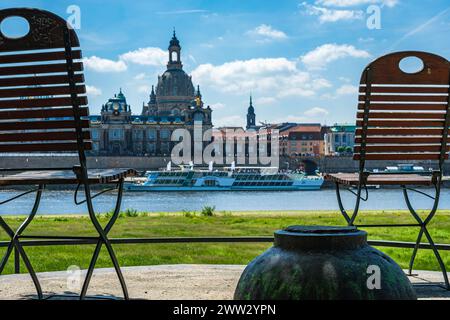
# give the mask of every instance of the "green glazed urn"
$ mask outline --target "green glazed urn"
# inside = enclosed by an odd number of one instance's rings
[[[245,269],[239,281],[234,296],[235,300],[417,300],[416,294],[409,280],[399,265],[388,256],[367,244],[367,233],[354,227],[319,227],[292,226],[284,230],[275,232],[275,239],[274,246],[252,261]]]

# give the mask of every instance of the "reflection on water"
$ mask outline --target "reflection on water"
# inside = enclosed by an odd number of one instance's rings
[[[189,192],[157,193],[136,193],[128,192],[124,194],[122,209],[131,208],[141,211],[158,212],[172,212],[185,210],[194,211],[199,210],[206,205],[215,206],[217,210],[241,211],[260,210],[338,210],[334,189],[325,189],[320,191],[267,192]],[[75,214],[88,212],[85,205],[77,206],[73,203],[73,191],[48,191],[43,194],[39,214]],[[370,190],[368,202],[363,202],[360,208],[370,210],[406,209],[401,190],[397,189],[390,190]],[[33,201],[33,195],[27,195],[10,203],[0,206],[0,214],[26,214],[31,208]],[[112,209],[115,203],[115,193],[101,195],[93,201],[97,212],[106,212]],[[432,200],[415,193],[412,197],[415,208],[424,209],[431,208]],[[441,196],[440,209],[450,209],[450,189],[444,189]],[[354,196],[346,191],[343,198],[345,204],[350,210],[354,202]],[[19,191],[1,191],[0,196],[1,201],[19,193]],[[430,188],[429,193],[433,193]]]

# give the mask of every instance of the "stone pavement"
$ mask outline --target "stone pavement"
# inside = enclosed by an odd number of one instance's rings
[[[163,265],[159,266],[127,267],[122,269],[128,285],[130,297],[134,299],[169,300],[204,300],[212,299],[225,300],[232,299],[236,285],[245,266],[235,265]],[[36,298],[35,291],[30,277],[26,274],[8,275],[0,276],[0,299],[31,299]],[[434,285],[430,286],[430,283],[438,283],[442,281],[442,274],[438,272],[420,271],[418,276],[410,277],[418,293],[420,299],[450,299],[450,292]],[[113,269],[97,269],[94,273],[88,295],[97,297],[104,296],[115,296],[121,299],[121,289]],[[78,279],[70,276],[66,271],[61,272],[50,272],[38,274],[45,295],[60,294],[73,294],[79,292],[76,285],[77,281],[71,283],[70,279]]]

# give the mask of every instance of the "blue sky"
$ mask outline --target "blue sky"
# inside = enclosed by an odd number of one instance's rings
[[[213,108],[213,122],[217,125],[244,125],[250,92],[252,93],[258,121],[280,122],[284,121],[333,123],[354,122],[356,101],[356,89],[362,69],[374,58],[391,51],[416,50],[429,51],[450,59],[450,2],[446,0],[421,1],[417,0],[316,0],[309,1],[279,0],[228,0],[214,1],[188,0],[184,1],[136,0],[35,1],[3,0],[0,7],[35,7],[49,10],[68,18],[67,8],[71,5],[78,5],[81,11],[81,28],[78,32],[85,58],[86,82],[88,86],[91,114],[99,113],[101,105],[122,87],[134,114],[140,114],[143,101],[148,101],[151,85],[157,84],[157,75],[163,72],[168,58],[166,51],[174,26],[181,43],[184,69],[193,76],[193,83],[201,86],[204,102]],[[381,11],[381,29],[371,29],[367,27],[369,5],[376,5]]]

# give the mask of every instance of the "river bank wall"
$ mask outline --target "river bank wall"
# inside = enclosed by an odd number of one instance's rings
[[[139,171],[153,170],[165,167],[170,160],[170,157],[87,157],[88,167],[92,169],[105,168],[133,168]],[[44,156],[0,156],[0,168],[56,168],[65,167],[69,168],[78,163],[78,157],[73,155],[68,155],[64,156],[58,155],[48,155]],[[284,169],[288,167],[287,162],[290,168],[297,168],[303,160],[307,160],[315,162],[319,167],[321,172],[329,173],[344,172],[357,172],[359,168],[359,161],[353,161],[352,157],[322,157],[320,158],[298,158],[294,159],[286,158],[280,158],[280,167]],[[399,164],[399,161],[368,161],[366,164],[366,170],[381,169]],[[426,169],[432,168],[436,169],[436,164],[430,161],[404,161],[407,163],[413,163],[417,165],[422,166]],[[450,161],[446,161],[444,168],[444,175],[450,175]]]

